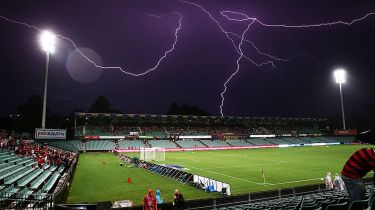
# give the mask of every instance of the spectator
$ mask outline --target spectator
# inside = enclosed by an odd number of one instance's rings
[[[174,198],[173,205],[174,209],[179,210],[183,209],[184,207],[184,198],[182,194],[183,193],[181,193],[176,189],[174,194]]]
[[[37,163],[38,161],[38,167],[41,168],[42,168],[43,160],[42,156],[40,154],[38,157]]]
[[[157,189],[156,192],[155,196],[157,201],[158,209],[159,210],[161,209],[161,205],[163,204],[163,198],[162,198],[160,189]]]
[[[338,191],[343,191],[345,190],[345,186],[344,182],[341,177],[340,177],[338,173],[336,173],[335,176],[333,183],[334,185],[334,189]]]
[[[331,172],[328,172],[325,178],[326,185],[326,189],[328,190],[332,190],[333,189],[333,185],[331,177]]]
[[[148,194],[144,197],[143,202],[143,210],[157,210],[157,202],[152,189],[149,189],[148,192]]]
[[[365,193],[366,191],[362,178],[369,172],[375,169],[375,152],[373,148],[362,148],[357,151],[348,159],[341,172],[342,178],[344,182],[348,192],[350,201],[351,202],[358,200],[364,200],[366,197]]]

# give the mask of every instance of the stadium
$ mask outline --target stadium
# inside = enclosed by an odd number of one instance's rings
[[[3,148],[1,158],[4,163],[2,169],[3,187],[6,197],[1,204],[5,207],[14,205],[21,207],[36,205],[56,205],[55,203],[64,203],[68,206],[82,205],[88,203],[96,206],[101,203],[125,205],[126,201],[133,206],[142,206],[142,198],[148,188],[159,189],[163,196],[165,208],[171,208],[173,191],[177,189],[184,194],[186,204],[191,208],[209,207],[213,208],[230,205],[287,207],[295,205],[310,206],[312,201],[317,199],[326,205],[340,196],[345,197],[340,191],[325,191],[324,177],[326,172],[339,173],[349,156],[358,149],[368,146],[355,138],[355,130],[336,131],[334,135],[327,135],[327,119],[301,118],[268,118],[168,115],[153,115],[94,113],[74,113],[74,140],[56,140],[36,138],[33,143],[23,142],[18,144],[25,144],[25,149],[20,151],[22,156]],[[43,163],[42,169],[33,169],[33,160],[26,150],[29,144],[67,152],[69,163]],[[34,198],[29,200],[32,194],[37,190]],[[51,135],[43,132],[34,135]],[[9,139],[8,145],[12,143],[16,139]],[[24,185],[24,190],[16,191]]]
[[[35,1],[3,0],[0,5],[0,73],[0,210],[61,210],[85,209],[162,210],[375,210],[375,150],[374,146],[375,110],[374,38],[375,3],[369,0],[354,3],[335,0],[298,1],[230,0],[182,0],[74,1]]]

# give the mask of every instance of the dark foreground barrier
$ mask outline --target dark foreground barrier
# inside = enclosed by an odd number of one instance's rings
[[[280,189],[267,191],[256,192],[238,195],[230,196],[224,196],[216,198],[207,199],[191,200],[185,200],[185,209],[193,209],[200,210],[209,209],[213,209],[221,207],[230,206],[237,204],[243,204],[257,202],[261,201],[294,196],[303,195],[325,191],[325,184],[319,184],[315,185],[309,185],[297,187]],[[56,209],[102,209],[103,204],[99,203],[100,204],[80,204],[70,205],[66,204],[56,205]],[[127,210],[141,210],[144,208],[141,206],[133,206],[135,207],[119,208],[114,208],[112,209]],[[173,209],[172,203],[165,203],[162,205],[162,209]],[[372,179],[370,178],[365,180],[366,183],[372,183]],[[99,208],[94,208],[94,206],[97,207]]]

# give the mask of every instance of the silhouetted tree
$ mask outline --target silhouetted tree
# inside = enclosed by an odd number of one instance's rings
[[[89,112],[94,113],[110,113],[111,111],[110,103],[109,102],[106,97],[102,96],[99,96],[95,101],[90,107]]]
[[[41,96],[37,95],[33,95],[35,96],[30,97],[25,104],[21,105],[18,107],[18,111],[20,118],[17,122],[17,123],[16,127],[19,129],[31,132],[33,132],[35,128],[37,128],[41,127],[42,109],[43,105]],[[47,108],[47,115],[48,117],[48,112],[49,110]],[[48,120],[47,122],[47,127],[48,125]]]
[[[205,116],[209,116],[210,114],[206,111],[202,109],[197,107],[184,104],[180,106],[176,103],[172,103],[174,104],[171,104],[167,113],[169,115],[190,115]]]
[[[99,96],[95,101],[90,107],[89,112],[94,113],[122,113],[121,111],[116,109],[112,109],[110,104],[107,98],[103,96]]]

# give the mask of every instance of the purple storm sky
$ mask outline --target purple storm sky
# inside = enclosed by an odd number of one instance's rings
[[[142,113],[165,114],[171,103],[187,104],[201,107],[213,115],[220,115],[221,92],[225,89],[223,84],[236,69],[237,52],[229,40],[212,19],[198,7],[179,1],[140,0],[128,1],[39,1],[2,0],[0,4],[0,15],[54,32],[69,38],[92,59],[104,66],[120,66],[130,72],[139,74],[153,67],[174,42],[176,29],[179,25],[179,16],[171,14],[160,17],[152,16],[176,12],[182,16],[181,25],[174,48],[154,71],[139,77],[130,76],[116,69],[101,70],[87,63],[75,50],[71,43],[59,38],[56,51],[50,58],[48,105],[52,112],[69,113],[77,109],[86,111],[91,103],[100,95],[107,96],[113,107],[125,113]],[[348,82],[344,86],[344,97],[346,112],[367,117],[375,105],[375,64],[375,14],[350,26],[338,25],[309,28],[291,28],[265,27],[255,22],[243,37],[252,41],[264,52],[284,59],[301,53],[315,57],[298,56],[286,62],[273,60],[259,54],[245,42],[242,47],[243,52],[258,63],[273,61],[275,68],[268,65],[258,67],[245,59],[241,60],[239,71],[227,85],[223,109],[224,115],[247,116],[319,117],[340,114],[339,90],[332,77],[332,71],[339,66],[348,71]],[[205,7],[225,30],[241,35],[249,22],[230,21],[219,13],[224,10],[237,11],[270,24],[302,25],[336,21],[340,20],[349,22],[375,10],[375,1],[364,1],[353,3],[349,1],[282,1],[248,0],[226,1],[188,0]],[[38,31],[0,18],[0,54],[1,68],[0,87],[1,101],[0,117],[16,113],[17,106],[25,102],[31,95],[43,95],[45,55],[38,45]],[[243,18],[240,14],[231,18]],[[236,37],[235,42],[239,44],[240,40]]]

